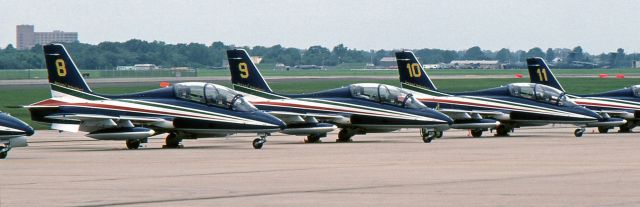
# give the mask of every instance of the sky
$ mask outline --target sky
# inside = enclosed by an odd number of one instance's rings
[[[348,47],[365,50],[374,49],[407,49],[430,48],[462,50],[479,45],[482,49],[497,50],[503,48],[527,50],[534,47],[547,48],[571,48],[580,45],[584,51],[594,54],[614,51],[618,48],[623,48],[628,52],[640,52],[640,2],[633,0],[468,0],[405,0],[401,1],[383,0],[215,0],[208,1],[184,0],[179,1],[163,0],[65,0],[47,1],[25,0],[0,0],[0,47],[15,43],[15,26],[19,24],[33,24],[37,32],[60,30],[79,33],[79,42],[95,44],[105,41],[124,41],[135,38],[150,41],[157,40],[173,44],[194,42],[208,44],[218,41],[239,46],[269,46],[280,44],[286,47],[308,48],[317,44],[330,48],[341,43]]]

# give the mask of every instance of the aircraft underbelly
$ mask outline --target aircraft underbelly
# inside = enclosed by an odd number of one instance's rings
[[[432,125],[440,125],[444,123],[440,122],[433,122],[416,120],[404,119],[387,117],[373,116],[368,116],[355,114],[351,116],[351,125],[358,126],[374,126],[390,128],[417,128],[428,127]]]

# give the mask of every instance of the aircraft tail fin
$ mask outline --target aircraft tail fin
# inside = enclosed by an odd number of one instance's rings
[[[395,52],[400,78],[401,84],[411,84],[417,86],[423,87],[427,89],[437,91],[437,88],[428,76],[420,63],[415,55],[410,51]]]
[[[542,84],[553,87],[562,91],[565,91],[548,66],[544,60],[544,59],[537,57],[532,58],[528,58],[527,61],[530,78],[531,83],[537,83]]]
[[[49,44],[44,46],[43,47],[46,66],[48,74],[48,79],[51,86],[52,97],[57,97],[65,94],[74,93],[75,95],[82,94],[93,94],[90,88],[85,81],[65,47],[61,44]]]
[[[241,49],[233,49],[231,50],[227,50],[227,54],[231,75],[232,83],[234,86],[238,86],[247,87],[269,93],[272,93],[272,91],[260,72],[256,65],[254,64],[249,55],[245,50]]]

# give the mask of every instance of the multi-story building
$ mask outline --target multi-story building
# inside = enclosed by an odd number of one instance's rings
[[[57,43],[69,43],[78,41],[78,32],[65,32],[57,30],[50,32],[34,32],[34,25],[17,25],[16,28],[17,35],[16,36],[16,48],[22,50],[26,49],[30,49],[36,45],[43,45],[56,42]]]

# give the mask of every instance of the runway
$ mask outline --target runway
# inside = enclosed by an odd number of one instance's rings
[[[573,128],[542,127],[533,129],[518,129],[509,137],[470,138],[468,132],[459,130],[446,131],[444,137],[427,144],[422,142],[416,130],[404,130],[393,133],[357,135],[352,143],[335,143],[336,133],[330,134],[323,143],[303,144],[303,137],[273,135],[262,150],[254,150],[250,143],[254,136],[236,135],[223,139],[185,140],[183,149],[160,149],[163,142],[162,136],[155,137],[141,150],[126,150],[123,141],[96,141],[78,134],[40,131],[31,139],[30,147],[12,149],[7,160],[0,160],[0,206],[303,206],[639,206],[640,201],[640,141],[637,134],[598,134],[589,129],[582,138],[573,137]]]

